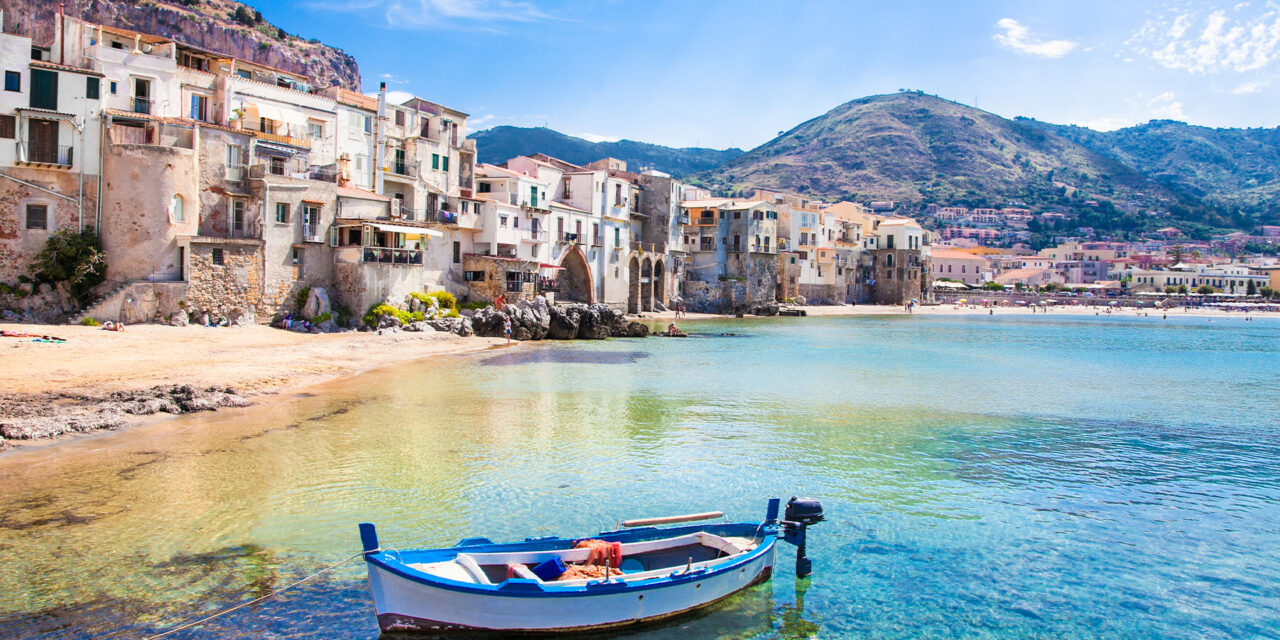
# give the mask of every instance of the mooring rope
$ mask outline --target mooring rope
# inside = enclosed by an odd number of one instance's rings
[[[366,552],[361,552],[319,570],[309,575],[257,598],[214,613],[198,620],[187,623],[155,635],[149,636],[144,640],[155,640],[194,627],[275,596],[294,587],[335,569],[351,561],[364,556]],[[379,548],[372,552],[380,551]]]

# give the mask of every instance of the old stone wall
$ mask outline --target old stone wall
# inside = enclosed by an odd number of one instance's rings
[[[247,313],[252,313],[257,321],[268,322],[273,311],[271,306],[263,307],[263,256],[261,240],[248,239],[192,239],[189,258],[191,268],[185,301],[188,311],[204,311],[215,317],[227,318],[242,317]],[[221,251],[222,265],[215,264],[214,253]]]
[[[474,279],[468,282],[471,294],[468,299],[480,301],[492,301],[501,296],[510,303],[522,299],[531,300],[537,296],[536,285],[532,282],[522,282],[520,292],[508,292],[506,285],[506,272],[513,271],[538,275],[538,262],[499,260],[487,256],[463,255],[463,272],[483,272],[483,279]]]
[[[913,298],[922,299],[925,293],[927,279],[924,277],[928,269],[927,258],[923,257],[921,251],[900,249],[880,249],[870,251],[872,263],[871,270],[874,283],[871,287],[871,301],[876,304],[889,305],[901,305]]]
[[[97,201],[97,176],[86,175],[84,179],[85,198],[82,212],[77,203],[26,186],[12,180],[0,178],[0,282],[14,284],[18,276],[29,274],[29,266],[35,255],[45,247],[49,237],[59,230],[77,231],[82,224],[86,227],[94,226]],[[74,198],[79,196],[79,174],[67,170],[37,169],[21,167],[6,168],[6,173],[17,178]],[[47,205],[48,211],[47,229],[26,229],[27,204]]]
[[[107,255],[107,279],[112,282],[139,280],[181,280],[183,261],[178,236],[194,235],[200,225],[196,207],[199,193],[194,150],[154,145],[110,144],[104,159],[104,185],[101,239],[103,248]],[[182,198],[182,218],[178,219],[174,205],[176,195]]]

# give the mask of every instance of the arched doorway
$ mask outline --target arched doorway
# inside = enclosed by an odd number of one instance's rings
[[[560,263],[561,270],[559,276],[560,290],[557,299],[571,302],[594,303],[592,278],[588,263],[580,248],[576,246],[565,252]]]
[[[633,256],[629,263],[629,288],[627,309],[628,313],[633,314],[639,313],[640,309],[640,289],[641,283],[640,268],[638,259]]]
[[[642,260],[640,268],[641,272],[640,302],[643,311],[653,311],[653,270],[651,260],[647,257]]]
[[[660,258],[654,262],[652,279],[653,283],[653,296],[656,301],[664,306],[668,304],[666,288],[666,273],[664,263]]]

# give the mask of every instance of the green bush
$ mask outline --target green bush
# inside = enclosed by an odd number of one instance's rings
[[[86,227],[79,233],[68,230],[58,231],[52,235],[30,265],[31,280],[37,283],[67,283],[69,291],[76,302],[82,306],[92,301],[92,290],[105,279],[106,255],[100,248],[97,236],[92,227]]]
[[[1215,293],[1216,289],[1214,287],[1207,285],[1200,285],[1196,290],[1197,293],[1204,295]]]
[[[334,307],[334,313],[336,314],[337,324],[340,326],[345,327],[350,326],[351,315],[349,310],[344,307]]]
[[[416,315],[418,320],[425,319],[425,314],[419,312],[412,314],[408,312],[383,303],[372,306],[363,318],[364,323],[371,328],[377,328],[379,320],[384,316],[390,315],[397,318],[402,326],[414,320]]]
[[[295,294],[294,303],[294,313],[300,313],[305,305],[311,291],[311,286],[305,286]]]
[[[417,322],[424,321],[426,318],[425,312],[419,311],[417,312],[413,312],[408,314],[408,322]],[[404,319],[404,318],[398,315],[401,319],[402,324],[407,324]]]
[[[333,315],[329,312],[325,312],[319,314],[310,320],[315,324],[319,324],[332,319]]]
[[[92,317],[86,317],[81,320],[79,324],[85,326],[95,327],[100,326],[100,323]]]
[[[479,310],[491,306],[491,303],[480,301],[474,301],[470,302],[467,302],[460,305],[461,309]]]
[[[445,313],[443,317],[448,318],[456,318],[461,317],[460,312],[456,309],[450,309]]]
[[[456,297],[447,291],[441,291],[428,292],[428,295],[436,299],[441,310],[458,310],[458,303]]]
[[[29,293],[27,290],[19,286],[9,285],[0,281],[0,295],[9,295],[19,299],[26,297]]]

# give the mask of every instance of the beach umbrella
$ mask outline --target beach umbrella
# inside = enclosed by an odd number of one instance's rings
[[[919,300],[914,298],[913,298],[909,300],[912,303],[919,304]]]
[[[1110,307],[1111,306],[1113,306],[1117,305],[1117,302],[1113,301],[1111,302],[1109,302]]]
[[[962,304],[967,302],[967,300],[966,298],[962,298],[958,300],[957,299],[957,304]]]
[[[1017,302],[1017,304],[1022,305],[1026,305],[1027,303],[1027,301],[1023,300],[1021,300]]]

